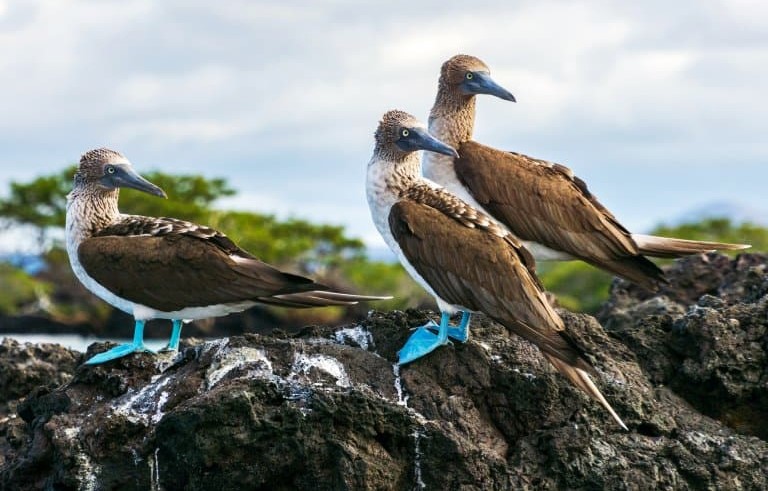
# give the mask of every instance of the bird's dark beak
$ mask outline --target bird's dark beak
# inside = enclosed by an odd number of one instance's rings
[[[491,78],[489,73],[485,72],[472,72],[473,78],[471,79],[465,79],[461,86],[464,92],[469,95],[485,94],[495,96],[512,102],[516,102],[515,97],[507,90],[499,85]]]
[[[115,173],[104,177],[111,182],[107,184],[115,188],[120,187],[131,188],[157,196],[167,198],[166,193],[159,187],[144,178],[133,170],[129,164],[120,164],[112,166],[115,168]]]
[[[455,158],[459,158],[457,151],[452,147],[432,136],[426,129],[420,128],[415,128],[411,129],[412,135],[410,139],[413,146],[417,149],[434,152],[450,156]]]

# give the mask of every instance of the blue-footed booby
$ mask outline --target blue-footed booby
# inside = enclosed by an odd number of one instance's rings
[[[579,259],[653,291],[665,280],[662,270],[645,256],[671,258],[715,250],[735,250],[748,248],[748,245],[685,240],[630,233],[589,191],[586,183],[565,166],[533,158],[517,153],[501,151],[472,141],[476,94],[487,94],[515,102],[511,93],[492,80],[487,64],[472,56],[458,54],[442,64],[436,99],[429,116],[429,131],[438,138],[458,150],[458,157],[426,153],[424,165],[424,176],[441,185],[476,208],[493,217],[523,241],[537,260],[558,260]]]
[[[134,338],[132,343],[122,345],[88,359],[89,364],[101,363],[138,351],[146,351],[143,342],[144,321],[156,318],[173,320],[173,330],[168,348],[177,350],[182,321],[219,316],[241,311],[260,303],[289,307],[346,306],[362,301],[392,298],[354,295],[335,291],[308,278],[279,271],[240,248],[225,235],[211,228],[172,218],[158,218],[121,214],[118,208],[118,194],[121,187],[133,188],[157,196],[165,197],[165,192],[136,173],[127,159],[119,152],[103,148],[89,151],[82,155],[71,192],[67,197],[66,238],[68,256],[75,275],[87,289],[111,305],[133,316],[135,320]]]
[[[384,115],[375,133],[375,148],[367,169],[367,198],[374,223],[386,242],[412,277],[434,297],[442,314],[437,335],[427,326],[419,327],[400,352],[401,363],[420,357],[448,342],[449,315],[456,312],[482,312],[538,347],[555,368],[575,385],[599,402],[625,430],[625,425],[589,377],[594,370],[575,341],[569,334],[563,321],[546,300],[542,286],[534,272],[535,260],[516,237],[489,217],[434,183],[421,177],[420,149],[455,157],[453,149],[430,135],[423,124],[407,113],[394,110]]]

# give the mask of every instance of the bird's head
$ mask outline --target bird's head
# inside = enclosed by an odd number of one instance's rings
[[[508,101],[516,102],[515,98],[510,92],[499,85],[491,78],[488,66],[481,60],[473,56],[460,54],[449,59],[441,67],[440,88],[466,97],[481,94],[492,95]]]
[[[119,152],[105,148],[100,148],[87,151],[82,155],[75,178],[76,183],[107,191],[123,187],[136,189],[156,196],[167,197],[164,191],[141,176],[134,170],[128,159]]]
[[[391,110],[384,114],[375,133],[376,147],[390,154],[406,155],[419,150],[426,150],[451,156],[458,157],[456,150],[431,135],[424,124],[418,121],[414,116],[399,110]]]

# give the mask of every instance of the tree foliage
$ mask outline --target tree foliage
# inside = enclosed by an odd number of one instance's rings
[[[239,211],[210,212],[208,224],[219,230],[226,231],[227,235],[242,247],[263,260],[271,263],[296,266],[305,274],[326,274],[347,260],[362,257],[364,253],[364,245],[361,240],[348,237],[343,227],[323,224],[314,224],[305,220],[293,218],[281,221],[270,215]]]
[[[27,306],[43,299],[52,289],[52,284],[31,277],[22,270],[6,263],[0,263],[0,305],[0,314],[11,315],[18,313]]]

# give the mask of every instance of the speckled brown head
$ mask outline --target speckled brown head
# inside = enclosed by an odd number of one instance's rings
[[[105,148],[98,148],[86,152],[82,155],[74,180],[76,187],[81,186],[96,190],[111,191],[121,187],[133,188],[156,196],[167,197],[162,189],[148,181],[135,172],[127,158],[119,152]]]
[[[442,65],[439,83],[439,89],[447,93],[469,97],[480,94],[489,94],[515,103],[515,97],[508,91],[496,83],[490,76],[490,69],[483,61],[473,56],[460,54],[449,59]]]
[[[380,157],[395,160],[399,160],[411,153],[420,150],[427,150],[455,157],[459,157],[454,149],[429,134],[425,125],[408,113],[398,110],[391,110],[384,114],[375,132],[375,151]]]

